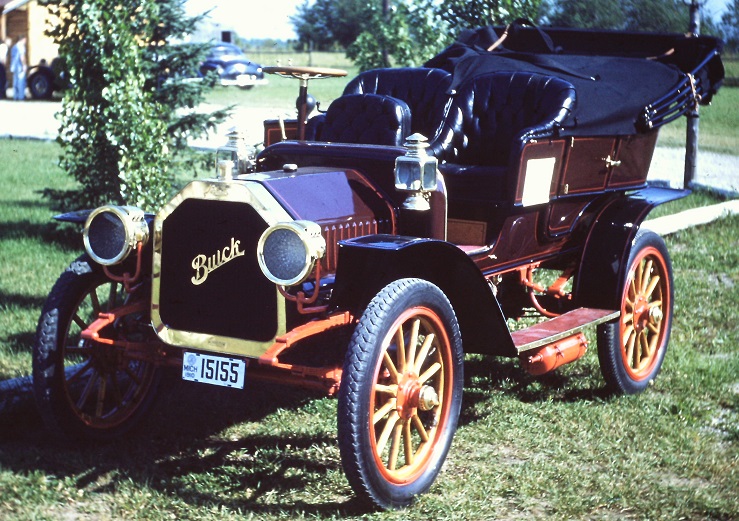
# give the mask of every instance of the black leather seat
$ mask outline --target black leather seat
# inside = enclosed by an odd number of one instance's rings
[[[518,164],[524,145],[530,140],[545,137],[556,137],[558,130],[572,110],[576,101],[575,89],[570,83],[559,78],[535,73],[517,71],[513,72],[497,72],[477,77],[460,87],[435,145],[439,150],[440,170],[445,176],[450,201],[489,202],[512,200],[513,183],[518,173]]]
[[[373,94],[353,94],[343,96],[335,100],[330,106],[321,122],[320,127],[309,133],[315,135],[314,139],[329,142],[401,146],[406,138],[411,132],[411,112],[407,104],[403,101],[392,97]]]
[[[400,145],[407,136],[413,133],[421,133],[432,143],[441,130],[451,104],[452,97],[449,91],[453,75],[440,69],[422,68],[388,68],[370,70],[361,73],[347,84],[341,97],[333,101],[326,114],[309,119],[306,135],[308,140],[330,141],[339,139],[328,139],[324,129],[334,105],[347,103],[345,98],[354,95],[374,95],[391,98],[405,103],[410,111],[410,127],[401,138]],[[365,115],[359,109],[363,108],[361,103],[350,101],[357,104],[353,108],[354,126],[361,126],[375,123],[375,117],[370,114],[368,122]],[[346,139],[352,136],[342,136],[342,132],[337,128],[331,131],[333,137],[342,137]],[[343,141],[343,142],[368,143],[364,141]],[[374,140],[372,144],[394,144],[392,143],[378,143]],[[435,154],[437,150],[430,150]]]

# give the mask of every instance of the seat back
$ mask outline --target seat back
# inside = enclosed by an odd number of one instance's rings
[[[322,120],[321,125],[312,131],[316,140],[331,142],[396,146],[402,146],[405,139],[410,134],[411,118],[410,109],[406,103],[393,97],[373,94],[353,94],[343,96],[335,100],[330,106]]]
[[[421,133],[431,141],[435,139],[441,129],[451,102],[449,91],[453,75],[440,69],[422,68],[389,68],[364,71],[348,83],[344,90],[344,95],[361,94],[374,94],[392,97],[404,101],[409,107],[411,114],[411,124],[410,133]]]
[[[519,156],[523,147],[528,140],[544,136],[552,136],[573,109],[576,100],[574,86],[562,79],[537,73],[517,71],[513,72],[497,72],[480,76],[462,85],[457,93],[441,134],[437,139],[446,144],[438,157],[441,161],[469,165],[481,165],[502,166],[508,165]]]

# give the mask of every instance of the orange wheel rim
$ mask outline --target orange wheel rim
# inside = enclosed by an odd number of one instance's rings
[[[621,350],[624,366],[629,376],[636,381],[648,378],[657,363],[664,348],[670,309],[670,283],[667,276],[667,266],[661,253],[656,248],[646,248],[630,267],[622,301],[620,326],[622,343]]]
[[[65,394],[72,411],[86,425],[91,428],[108,429],[122,424],[137,411],[153,381],[154,365],[141,361],[132,360],[117,348],[81,339],[80,334],[102,312],[112,310],[121,297],[118,283],[110,283],[106,291],[105,284],[92,289],[82,297],[76,308],[64,337],[62,350],[65,372]]]
[[[423,307],[415,307],[407,310],[395,321],[382,345],[382,353],[374,372],[373,388],[370,399],[370,439],[376,465],[383,477],[392,483],[401,484],[411,482],[426,469],[448,420],[452,388],[452,367],[450,342],[442,321],[433,311]]]

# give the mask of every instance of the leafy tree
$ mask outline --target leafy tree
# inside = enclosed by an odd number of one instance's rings
[[[453,27],[460,28],[470,28],[494,24],[506,24],[517,18],[524,18],[535,21],[538,17],[542,0],[442,0],[438,10],[441,18]]]
[[[546,8],[546,21],[549,25],[561,27],[615,29],[626,27],[626,13],[623,8],[622,3],[618,0],[560,0],[556,2],[548,2]]]
[[[353,43],[366,26],[368,18],[372,16],[374,5],[364,0],[317,0],[311,5],[306,1],[298,7],[297,14],[291,18],[300,43],[316,50],[327,50],[336,45],[344,49]]]
[[[413,52],[410,32],[408,24],[408,12],[406,6],[401,5],[400,9],[394,8],[385,13],[375,7],[371,10],[371,17],[367,24],[367,29],[359,35],[353,44],[348,47],[347,56],[357,64],[360,70],[365,70],[391,66],[389,55],[393,56],[393,65],[400,66],[410,66],[415,65],[414,60],[419,54]]]
[[[164,109],[159,114],[167,126],[170,147],[173,153],[187,155],[187,139],[200,137],[226,119],[229,109],[206,112],[195,110],[205,99],[206,93],[215,85],[217,77],[214,73],[197,82],[192,81],[211,44],[207,43],[182,43],[196,28],[205,15],[191,17],[186,14],[182,0],[154,0],[158,7],[158,14],[152,25],[152,35],[144,52],[144,62],[146,73],[145,89],[152,94],[154,102]]]
[[[166,158],[166,125],[158,116],[160,109],[146,85],[146,69],[140,43],[149,41],[152,35],[151,20],[158,16],[156,3],[131,0],[50,0],[50,9],[60,22],[49,31],[57,42],[68,71],[70,86],[65,92],[60,112],[61,126],[58,139],[63,149],[61,164],[80,184],[80,191],[48,194],[63,208],[68,209],[111,203],[137,205],[148,209],[156,209],[164,200],[170,187]]]
[[[45,0],[58,22],[48,32],[59,45],[60,56],[65,60],[70,86],[65,92],[60,113],[61,125],[58,140],[62,146],[61,166],[80,183],[79,190],[63,192],[49,190],[45,193],[59,208],[67,210],[109,203],[136,205],[154,211],[171,196],[173,160],[186,154],[187,137],[200,135],[226,116],[225,110],[203,115],[193,110],[202,100],[206,89],[213,84],[212,79],[201,82],[183,81],[195,72],[204,52],[205,46],[171,44],[173,40],[190,32],[199,19],[185,17],[181,0]]]
[[[723,15],[721,19],[720,33],[723,39],[725,40],[727,49],[735,52],[739,52],[739,0],[734,0],[728,7],[727,11]]]
[[[686,32],[689,25],[689,0],[548,0],[542,12],[545,23],[553,26],[625,30],[639,32]],[[716,26],[709,17],[703,17],[701,34],[717,34]],[[700,4],[705,4],[705,0],[701,0]]]
[[[627,17],[626,30],[646,32],[674,32],[678,33],[687,31],[689,21],[689,9],[682,0],[624,0],[624,7]]]
[[[425,61],[451,42],[462,29],[498,23],[507,23],[518,17],[536,19],[542,0],[444,0],[440,2],[433,0],[400,0],[383,15],[376,0],[371,6],[371,15],[364,18],[363,30],[353,46],[348,49],[348,56],[359,64],[361,69],[390,65],[384,54],[392,56],[392,65],[417,65]]]
[[[308,0],[304,0],[304,3],[298,6],[296,15],[290,17],[298,37],[298,42],[310,49],[319,50],[328,50],[333,46],[334,42],[333,34],[330,28],[330,13],[331,3],[322,0],[318,0],[311,6]]]

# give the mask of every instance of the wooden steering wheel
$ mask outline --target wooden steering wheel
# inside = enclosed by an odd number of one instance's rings
[[[280,75],[280,76],[296,78],[300,80],[319,79],[333,77],[343,77],[347,75],[347,71],[339,69],[327,68],[292,66],[268,66],[263,68],[263,71],[267,73]]]
[[[311,67],[293,66],[267,66],[262,69],[264,72],[290,78],[294,78],[300,80],[300,88],[297,102],[298,114],[298,137],[301,141],[305,139],[305,129],[307,114],[307,101],[308,97],[307,93],[308,81],[311,79],[321,79],[335,77],[343,77],[347,75],[347,71],[339,69]]]

